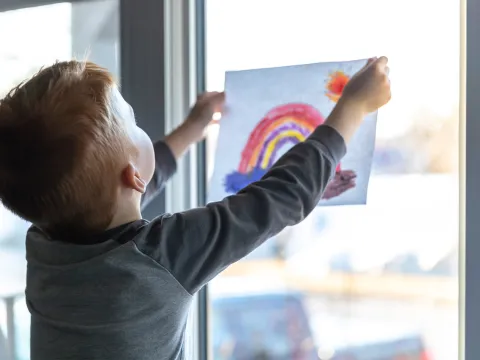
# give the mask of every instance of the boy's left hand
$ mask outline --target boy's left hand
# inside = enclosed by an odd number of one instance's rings
[[[165,137],[164,141],[169,147],[174,155],[175,159],[179,159],[191,145],[203,139],[205,135],[205,129],[212,121],[213,115],[218,112],[222,112],[225,100],[225,96],[224,92],[208,92],[199,96],[196,103],[192,108],[184,123]]]
[[[356,184],[356,178],[357,176],[355,172],[351,170],[341,170],[336,172],[334,178],[330,181],[326,187],[322,198],[327,200],[338,196],[350,189],[355,188]]]
[[[214,113],[222,113],[225,100],[225,92],[207,92],[198,96],[196,104],[192,108],[183,125],[183,126],[188,127],[188,129],[191,134],[193,141],[199,141],[203,139],[205,135],[205,128],[212,122]]]

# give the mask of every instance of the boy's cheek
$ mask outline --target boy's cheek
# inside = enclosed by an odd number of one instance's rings
[[[136,145],[139,154],[137,162],[137,166],[144,181],[149,182],[153,176],[155,167],[155,156],[153,144],[150,138],[144,131],[139,128],[138,141],[135,145]]]

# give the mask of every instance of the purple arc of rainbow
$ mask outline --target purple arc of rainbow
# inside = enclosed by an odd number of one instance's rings
[[[307,138],[311,132],[310,130],[299,126],[294,122],[290,122],[276,129],[266,138],[264,143],[261,148],[258,161],[258,165],[262,168],[270,168],[273,164],[277,158],[277,154],[283,146],[289,143],[297,144]],[[283,138],[277,141],[276,145],[271,154],[269,154],[267,167],[262,166],[266,155],[268,146],[276,139],[284,133],[287,133],[292,130],[296,132],[301,135],[302,139],[300,139],[291,136]]]

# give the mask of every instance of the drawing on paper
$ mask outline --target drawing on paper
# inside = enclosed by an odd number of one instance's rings
[[[323,123],[324,119],[320,112],[311,105],[299,103],[292,103],[278,106],[267,113],[251,133],[241,155],[241,160],[237,170],[226,176],[224,185],[227,193],[235,193],[252,182],[259,180],[268,170],[279,157],[279,150],[288,144],[292,146],[305,140],[315,128]],[[351,170],[342,171],[339,163],[336,169],[336,174],[326,188],[323,198],[328,199],[335,197],[354,187],[356,174]]]
[[[317,127],[323,123],[338,101],[353,74],[365,65],[366,60],[311,64],[227,72],[225,78],[225,87],[228,111],[222,118],[215,155],[215,162],[208,192],[208,202],[221,200],[226,196],[236,193],[251,183],[260,180],[280,157],[293,146],[305,140]],[[336,168],[319,204],[325,206],[365,204],[375,143],[376,122],[377,112],[366,115],[363,124],[349,143],[348,150],[341,163]]]

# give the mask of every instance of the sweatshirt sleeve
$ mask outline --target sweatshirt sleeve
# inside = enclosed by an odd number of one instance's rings
[[[174,174],[176,172],[177,166],[176,160],[172,152],[166,143],[162,141],[154,142],[155,160],[155,169],[153,177],[149,184],[147,186],[146,192],[142,195],[141,205],[142,211],[164,188],[165,184]]]
[[[317,205],[340,160],[346,152],[345,143],[339,132],[323,124],[313,132],[307,140],[294,146],[277,161],[262,179],[249,185],[236,194],[217,202],[210,203],[203,207],[154,219],[147,227],[145,236],[138,240],[137,245],[141,251],[152,258],[169,271],[190,294],[195,293],[214,277],[230,265],[243,258],[268,239],[287,227],[301,222]]]

